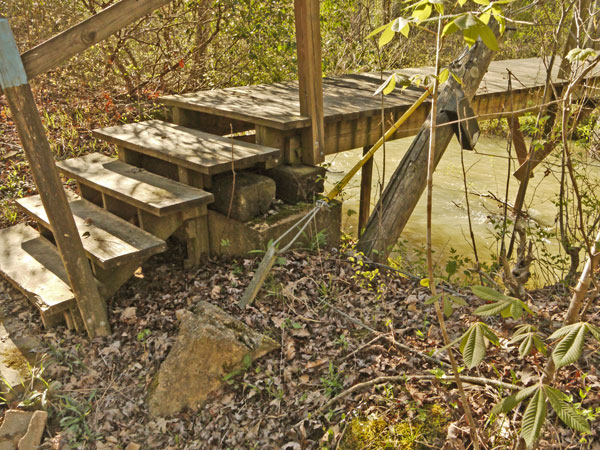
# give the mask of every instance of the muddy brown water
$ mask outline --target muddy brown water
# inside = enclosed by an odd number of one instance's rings
[[[463,151],[473,228],[480,258],[485,261],[491,261],[492,256],[498,253],[498,242],[494,235],[494,227],[490,217],[501,218],[502,206],[495,198],[504,201],[507,177],[508,154],[506,139],[481,137],[474,151]],[[434,175],[432,236],[435,262],[442,274],[448,257],[453,249],[459,254],[474,258],[469,233],[461,160],[461,149],[454,138],[442,159]],[[546,231],[554,231],[557,209],[553,202],[559,193],[560,173],[555,160],[550,159],[545,166],[539,166],[530,182],[527,194],[527,204],[530,217]],[[424,248],[426,239],[426,195],[422,196],[400,238],[405,251],[405,257],[414,263],[421,259],[420,250]],[[386,146],[385,170],[383,163],[383,149],[376,154],[373,172],[372,209],[378,200],[380,183],[384,176],[387,183],[412,141],[413,137],[390,142]],[[353,236],[357,235],[358,214],[351,213],[359,210],[360,176],[358,173],[344,190],[343,229]],[[330,156],[326,159],[330,165],[327,177],[326,190],[330,189],[362,157],[362,148]],[[511,176],[508,195],[509,205],[514,202],[518,186],[517,180]],[[548,248],[552,253],[561,251],[555,240],[543,239]],[[533,284],[542,284],[549,281],[538,276],[533,280]],[[591,172],[600,176],[599,168],[593,167]],[[553,169],[544,177],[546,167]],[[512,170],[516,167],[513,161]]]

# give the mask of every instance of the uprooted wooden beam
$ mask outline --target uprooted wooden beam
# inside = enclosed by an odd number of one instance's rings
[[[56,243],[88,334],[91,337],[110,334],[110,328],[103,299],[100,295],[75,224],[55,163],[15,41],[8,21],[0,17],[0,81],[17,129],[39,193],[53,230]]]
[[[428,149],[430,136],[430,123],[427,119],[394,173],[383,194],[370,217],[364,232],[358,243],[358,250],[375,259],[384,260],[392,250],[411,215],[426,186]],[[464,93],[468,101],[472,100],[495,52],[491,50],[479,40],[472,47],[451,70],[462,79]],[[444,111],[452,100],[455,92],[459,87],[454,79],[451,77],[439,96],[436,114],[438,126],[434,146],[436,167],[454,134],[449,117]]]

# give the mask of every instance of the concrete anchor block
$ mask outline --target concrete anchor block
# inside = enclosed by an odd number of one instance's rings
[[[276,189],[275,181],[268,177],[248,172],[236,172],[234,185],[234,177],[232,173],[225,174],[214,177],[212,190],[215,200],[211,207],[230,218],[244,222],[266,213],[275,199]]]
[[[316,194],[323,192],[324,188],[324,180],[326,169],[320,166],[298,165],[281,165],[267,171],[266,175],[275,180],[277,191],[277,197],[288,203],[295,204],[299,202],[312,202]]]

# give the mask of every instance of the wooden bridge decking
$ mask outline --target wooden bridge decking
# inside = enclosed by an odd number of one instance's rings
[[[233,128],[234,132],[256,129],[256,143],[283,149],[286,163],[301,162],[301,146],[299,129],[310,126],[309,118],[301,116],[298,98],[298,82],[292,82],[230,88],[162,97],[162,101],[173,109],[173,120],[178,124],[200,129],[221,130],[225,135]],[[372,95],[381,83],[381,74],[365,73],[324,78],[323,83],[325,134],[325,154],[331,154],[374,144],[381,135],[381,98]],[[541,92],[546,81],[546,68],[541,58],[492,61],[472,103],[475,113],[487,119],[500,117],[527,108],[533,108],[541,102]],[[384,104],[386,127],[391,125],[421,95],[422,89],[412,87],[405,90],[398,89],[385,97]],[[393,137],[398,138],[414,135],[425,120],[431,103],[423,104]],[[409,75],[432,73],[433,69],[429,67],[401,69],[397,72]],[[552,81],[559,90],[566,82],[557,77],[559,61],[553,66]],[[512,94],[508,90],[509,70],[512,74]],[[392,73],[383,73],[384,79]]]

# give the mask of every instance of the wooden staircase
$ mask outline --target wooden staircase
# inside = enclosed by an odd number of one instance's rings
[[[70,207],[90,265],[104,300],[113,295],[149,257],[167,249],[166,239],[176,233],[185,239],[187,247],[187,265],[197,264],[210,252],[207,207],[215,199],[210,192],[213,175],[259,166],[269,168],[279,163],[281,150],[207,133],[157,120],[95,130],[94,135],[118,146],[119,160],[100,154],[91,154],[55,163],[64,176],[76,180],[81,196],[67,192]],[[62,262],[54,241],[52,228],[38,195],[17,200],[17,206],[36,221],[38,230],[23,223],[0,231],[0,273],[27,297],[40,312],[45,327],[52,327],[65,322],[69,328],[84,331],[83,323]]]

